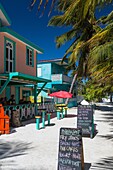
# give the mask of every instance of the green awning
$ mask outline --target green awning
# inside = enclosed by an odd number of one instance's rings
[[[0,79],[6,79],[10,78],[11,83],[12,82],[16,82],[28,84],[32,84],[43,83],[47,82],[45,83],[51,82],[51,80],[46,79],[33,76],[25,74],[18,72],[13,72],[9,73],[6,73],[0,74]]]
[[[37,83],[44,83],[43,87],[44,89],[44,86],[48,83],[52,81],[47,79],[41,78],[40,78],[33,76],[25,74],[18,72],[12,72],[10,73],[6,73],[0,74],[0,79],[2,83],[3,81],[2,87],[0,89],[0,94],[1,94],[3,90],[8,86],[6,85],[37,85]],[[42,91],[42,88],[41,89]]]

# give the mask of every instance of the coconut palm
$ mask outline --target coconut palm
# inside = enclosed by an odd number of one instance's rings
[[[93,72],[94,74],[96,69],[99,72],[100,65],[104,60],[105,58],[110,60],[112,51],[112,42],[113,38],[112,34],[113,30],[113,12],[106,16],[98,19],[95,17],[95,13],[97,6],[99,10],[100,9],[107,3],[112,3],[113,1],[111,0],[84,0],[86,1],[80,0],[68,0],[70,1],[62,0],[56,0],[56,1],[52,1],[52,4],[57,1],[56,7],[56,8],[60,13],[59,15],[55,16],[49,21],[49,25],[54,26],[61,26],[59,27],[66,26],[70,28],[70,30],[69,31],[60,36],[56,37],[56,44],[58,48],[60,47],[67,42],[71,40],[73,42],[72,43],[66,51],[65,53],[62,61],[69,59],[68,60],[68,64],[67,71],[69,70],[73,70],[74,79],[75,81],[78,76],[82,77],[85,76],[91,76]],[[40,6],[43,2],[40,0],[39,7],[38,9],[40,10]],[[103,29],[100,25],[101,24],[105,25]],[[36,1],[36,0],[34,0],[32,4],[32,7]],[[46,6],[48,2],[47,0],[46,0],[45,1]],[[96,68],[95,68],[95,64],[98,67]],[[103,63],[103,66],[106,67]],[[93,77],[95,77],[94,75],[93,73]],[[109,67],[105,68],[108,69]],[[108,52],[111,51],[110,53]]]
[[[39,0],[39,1],[38,0],[33,0],[31,1],[29,9],[32,9],[33,7],[36,4],[36,2],[38,2],[38,8],[37,9],[38,11],[40,11],[41,6],[43,5],[43,12],[42,12],[42,16],[44,14],[44,11],[45,11],[47,4],[49,3],[49,0]],[[51,2],[50,10],[48,15],[50,15],[51,14],[51,12],[54,6],[55,6],[55,2],[56,0],[52,0],[52,2]],[[44,4],[44,5],[43,4]]]

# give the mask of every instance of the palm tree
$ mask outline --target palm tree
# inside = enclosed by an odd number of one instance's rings
[[[68,64],[67,70],[73,70],[74,81],[75,80],[76,82],[77,77],[91,76],[91,74],[95,72],[95,64],[99,69],[98,60],[101,64],[102,63],[105,57],[104,56],[108,57],[108,55],[113,51],[111,47],[113,38],[112,34],[113,30],[113,12],[111,12],[108,16],[102,17],[98,19],[95,17],[95,13],[97,6],[99,10],[100,9],[107,3],[112,3],[113,1],[111,0],[84,0],[86,1],[80,0],[72,0],[68,1],[64,0],[56,0],[57,4],[56,3],[56,8],[60,13],[59,15],[55,16],[49,21],[49,25],[52,26],[66,26],[70,28],[70,30],[62,35],[57,37],[56,40],[56,44],[58,48],[67,42],[71,40],[73,42],[72,43],[66,51],[63,57],[63,58],[62,62],[68,59]],[[40,10],[40,6],[43,2],[40,0],[39,2],[38,10]],[[99,25],[102,24],[107,26],[103,28]],[[37,0],[33,0],[32,7],[36,1]],[[53,7],[55,2],[56,1],[52,1]],[[46,6],[48,2],[47,0],[46,0],[45,1]],[[109,57],[110,58],[111,58],[111,54]],[[110,53],[108,51],[112,51]]]
[[[42,17],[43,15],[47,5],[49,2],[49,0],[39,0],[39,2],[36,0],[32,0],[30,4],[29,9],[31,10],[36,3],[37,2],[38,2],[38,6],[37,10],[40,11],[41,6],[43,5],[43,8]],[[55,5],[56,0],[52,0],[49,13],[48,16],[51,14],[52,10]],[[44,2],[44,6],[43,4]]]
[[[73,39],[73,43],[71,45],[67,50],[63,58],[63,60],[67,59],[68,57],[69,65],[67,69],[74,69],[74,74],[78,76],[87,76],[91,75],[91,69],[94,64],[95,64],[94,59],[96,60],[100,60],[101,63],[103,61],[99,59],[103,56],[103,60],[105,58],[105,54],[108,58],[108,54],[111,59],[113,51],[112,44],[113,38],[112,33],[113,29],[113,25],[112,21],[113,17],[113,12],[111,12],[108,16],[104,17],[101,18],[97,20],[94,15],[94,14],[91,15],[90,10],[90,9],[94,9],[94,11],[91,10],[92,13],[94,13],[95,9],[97,5],[95,1],[96,6],[93,4],[91,8],[89,6],[89,12],[87,12],[87,15],[81,16],[79,13],[79,16],[76,10],[74,10],[77,15],[78,16],[74,16],[70,14],[72,13],[74,6],[74,2],[71,7],[70,9],[68,6],[63,7],[64,12],[62,15],[53,17],[50,21],[49,24],[55,26],[64,26],[64,25],[68,26],[72,25],[72,29],[71,30],[56,38],[57,47],[59,47],[66,42],[72,39]],[[106,27],[102,29],[99,25],[100,25],[101,22],[104,25],[108,24],[107,25]],[[76,61],[78,62],[78,66],[75,65]],[[77,7],[78,11],[80,12],[79,6]],[[69,14],[69,17],[67,17],[67,10]],[[88,11],[86,10],[85,10],[85,6],[83,11]],[[60,8],[62,10],[61,5]],[[86,14],[85,12],[83,13]],[[87,16],[86,18],[84,17]],[[93,57],[96,56],[98,57]],[[92,63],[93,65],[90,64]]]

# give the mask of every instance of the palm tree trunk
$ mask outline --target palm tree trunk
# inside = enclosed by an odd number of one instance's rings
[[[112,92],[110,95],[110,102],[112,102]]]
[[[73,88],[76,80],[77,80],[77,74],[75,74],[73,78],[69,92],[72,93]],[[65,102],[66,106],[68,104],[69,100],[69,98],[67,98]]]

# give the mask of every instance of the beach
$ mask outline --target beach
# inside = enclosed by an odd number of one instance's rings
[[[61,127],[77,128],[77,107],[68,109],[67,113],[67,117],[64,118],[58,121],[56,117],[52,118],[49,127],[46,121],[45,124],[46,124],[45,128],[41,128],[41,123],[40,126],[41,130],[37,130],[36,127],[35,119],[28,121],[24,122],[24,126],[12,129],[10,134],[0,135],[0,170],[53,170],[57,170],[58,160],[59,138],[59,133]],[[98,106],[94,112],[94,123],[96,124],[97,134],[92,139],[89,137],[82,137],[83,145],[83,151],[85,170],[109,170],[113,169],[113,112],[113,107],[110,105],[101,105],[103,106]]]

